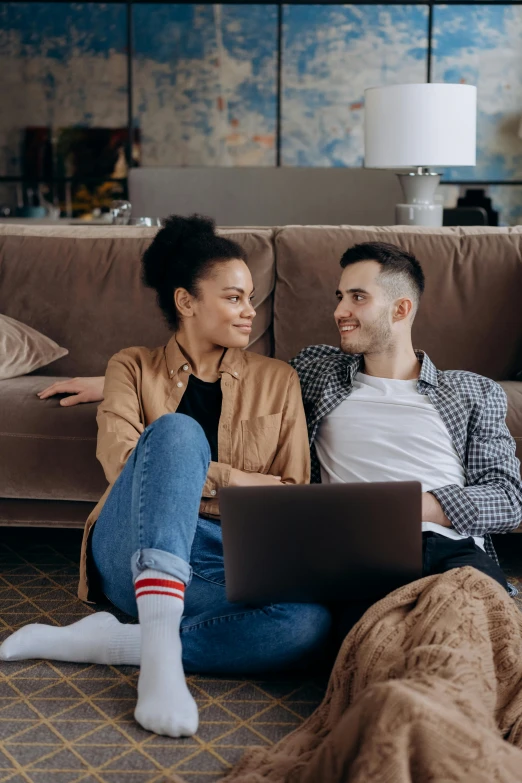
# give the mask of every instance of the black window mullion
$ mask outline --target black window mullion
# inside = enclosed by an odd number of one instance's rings
[[[279,3],[277,17],[277,56],[276,65],[277,69],[276,82],[276,166],[281,167],[282,142],[282,69],[283,47],[283,15],[284,7],[282,3]]]
[[[132,150],[134,137],[133,118],[133,13],[132,2],[129,0],[126,4],[127,40],[127,124],[128,128],[127,147],[126,153],[127,157],[127,168],[132,167]]]

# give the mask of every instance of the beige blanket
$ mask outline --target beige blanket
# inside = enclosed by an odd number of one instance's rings
[[[468,566],[440,576],[427,577],[393,593],[372,607],[348,635],[338,655],[324,701],[304,724],[272,748],[250,750],[226,778],[226,783],[378,783],[433,782],[484,783],[522,781],[522,613],[497,583]]]

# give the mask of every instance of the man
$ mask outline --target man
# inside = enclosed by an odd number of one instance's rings
[[[347,250],[341,260],[342,273],[337,294],[339,303],[334,315],[340,334],[340,348],[325,345],[309,346],[291,361],[300,378],[308,425],[312,462],[312,482],[386,481],[419,479],[422,484],[422,513],[424,574],[439,573],[460,566],[471,565],[508,587],[489,536],[516,528],[522,520],[522,486],[519,461],[515,456],[515,443],[505,424],[507,405],[504,391],[496,382],[470,372],[437,370],[424,352],[413,350],[411,330],[424,288],[424,275],[417,258],[394,245],[377,242],[358,245]],[[41,399],[63,391],[76,393],[60,402],[65,405],[102,399],[103,377],[59,382],[40,393]]]
[[[505,393],[496,382],[470,372],[437,370],[424,352],[413,350],[411,329],[424,287],[424,275],[416,257],[393,245],[379,242],[358,245],[347,250],[341,260],[342,274],[337,295],[339,303],[334,315],[340,334],[341,348],[322,345],[307,347],[291,363],[299,374],[308,425],[312,460],[312,481],[327,483],[367,481],[421,480],[422,488],[423,567],[425,576],[468,564],[487,574],[508,588],[489,535],[517,528],[522,518],[522,487],[519,462],[515,455],[515,443],[505,424],[507,406]]]

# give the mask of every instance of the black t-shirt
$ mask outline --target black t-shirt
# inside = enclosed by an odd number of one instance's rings
[[[221,380],[211,383],[202,381],[191,373],[189,377],[187,388],[176,411],[192,417],[200,424],[204,431],[210,446],[212,461],[218,461],[218,429],[222,403]]]

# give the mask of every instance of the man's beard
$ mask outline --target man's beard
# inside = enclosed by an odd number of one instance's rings
[[[341,349],[344,353],[351,354],[366,354],[381,353],[389,348],[391,342],[392,334],[387,311],[383,310],[380,314],[371,324],[367,324],[363,327],[359,324],[357,339],[353,339],[344,345],[341,339]]]

